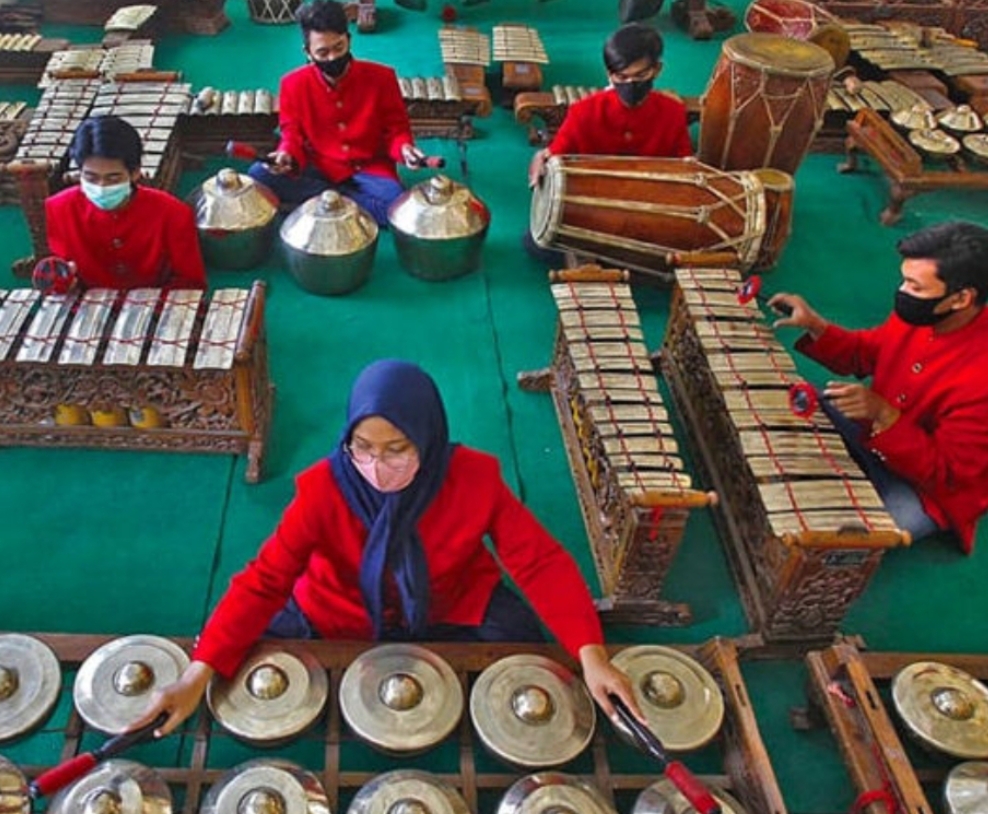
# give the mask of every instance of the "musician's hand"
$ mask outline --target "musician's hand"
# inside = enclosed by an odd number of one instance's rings
[[[610,719],[615,720],[617,714],[612,703],[607,697],[609,693],[616,694],[643,724],[647,723],[634,696],[631,683],[627,676],[611,663],[606,651],[602,645],[585,645],[579,652],[584,681],[593,697]]]
[[[193,661],[178,680],[155,692],[144,715],[130,726],[129,730],[137,729],[150,723],[163,712],[167,712],[169,717],[161,727],[155,730],[155,737],[159,738],[169,734],[196,710],[205,692],[207,686],[214,672],[213,668],[203,662]]]
[[[859,383],[829,381],[823,392],[824,396],[830,399],[831,403],[847,417],[853,420],[865,420],[871,422],[873,431],[879,432],[892,426],[899,417],[900,412],[887,401],[869,388]]]
[[[798,295],[783,292],[776,294],[769,299],[767,304],[774,309],[778,305],[788,306],[791,310],[791,314],[775,320],[772,326],[777,327],[789,326],[802,328],[808,332],[813,340],[817,340],[826,328],[828,322],[813,309],[809,305],[804,298]]]
[[[267,155],[269,169],[273,174],[278,175],[290,174],[296,171],[297,165],[294,159],[287,151],[277,150]]]
[[[408,143],[403,145],[401,150],[402,160],[405,166],[410,169],[419,169],[425,166],[426,158],[425,153],[413,144]]]
[[[543,149],[536,152],[531,160],[528,173],[528,182],[529,188],[534,189],[540,182],[545,172],[545,165],[548,159],[551,155],[547,149]]]

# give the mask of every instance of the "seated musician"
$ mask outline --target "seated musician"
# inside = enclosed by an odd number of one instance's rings
[[[232,677],[255,641],[262,636],[364,640],[541,641],[541,621],[580,663],[590,692],[609,714],[614,713],[606,694],[617,693],[633,710],[637,710],[627,677],[609,663],[595,607],[574,561],[507,488],[494,457],[449,441],[446,412],[434,381],[416,365],[397,360],[379,360],[363,370],[350,390],[347,424],[334,451],[297,478],[295,498],[256,558],[234,577],[197,640],[192,663],[180,679],[156,695],[146,716],[135,727],[151,722],[162,710],[171,713],[159,734],[168,733],[195,710],[214,671]],[[528,604],[502,582],[502,567],[526,597]],[[485,537],[492,541],[497,559],[485,548]]]
[[[977,519],[988,509],[988,339],[988,229],[964,222],[948,222],[924,229],[899,241],[902,282],[896,294],[894,312],[883,324],[867,330],[848,330],[829,322],[812,309],[801,296],[777,293],[768,303],[792,306],[792,316],[778,319],[775,324],[796,326],[807,330],[795,347],[838,374],[872,378],[869,385],[830,381],[823,392],[822,405],[841,431],[849,450],[869,476],[897,524],[916,540],[945,529],[954,532],[966,554],[972,550]]]
[[[395,72],[384,65],[352,58],[348,21],[342,4],[332,0],[314,0],[301,6],[298,16],[309,64],[282,77],[279,101],[280,143],[264,162],[256,162],[249,170],[251,176],[271,188],[285,206],[295,206],[332,187],[353,200],[369,212],[380,225],[387,226],[387,209],[403,190],[394,163],[400,161],[410,168],[420,168],[426,156],[414,145],[410,124]]]
[[[168,193],[139,183],[143,148],[139,134],[128,122],[113,116],[96,116],[83,121],[74,135],[69,153],[80,169],[80,184],[49,197],[45,203],[47,241],[52,254],[68,261],[82,287],[129,289],[143,287],[206,288],[206,277],[192,208]]]

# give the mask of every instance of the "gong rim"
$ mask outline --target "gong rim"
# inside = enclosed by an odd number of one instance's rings
[[[30,814],[31,808],[31,801],[26,777],[15,764],[0,755],[0,810],[8,814]]]
[[[507,789],[496,810],[496,814],[541,814],[546,811],[555,814],[616,814],[615,810],[594,785],[584,778],[557,772],[540,772],[523,777]]]
[[[252,744],[274,744],[300,734],[316,721],[325,707],[329,690],[328,675],[317,659],[303,647],[281,643],[262,642],[254,646],[235,675],[230,680],[215,674],[207,687],[207,705],[214,718],[229,733]]]
[[[344,672],[339,689],[340,712],[355,734],[370,745],[389,754],[405,754],[427,750],[444,740],[456,727],[462,716],[464,703],[462,686],[455,672],[445,659],[428,649],[414,644],[394,643],[375,647],[359,655]]]
[[[895,675],[892,682],[892,696],[897,712],[910,733],[927,746],[958,758],[973,760],[988,758],[988,688],[971,675],[952,666],[932,661],[920,661],[906,666]]]
[[[187,653],[175,643],[163,637],[139,634],[114,639],[91,653],[80,666],[74,683],[73,696],[77,711],[88,725],[107,734],[120,734],[146,712],[152,692],[178,680],[190,663]]]
[[[944,802],[948,814],[980,814],[988,809],[988,762],[980,761],[969,761],[958,764],[949,772],[944,787]]]
[[[29,732],[45,720],[56,704],[61,688],[61,668],[57,657],[50,647],[38,639],[24,634],[11,633],[0,635],[0,743],[11,740]]]
[[[127,760],[114,759],[101,764],[68,787],[58,792],[53,798],[47,810],[48,814],[172,814],[172,796],[168,785],[156,771],[142,764]]]
[[[317,775],[292,762],[281,759],[254,759],[240,764],[223,775],[208,791],[200,807],[199,814],[330,814],[328,796]]]
[[[656,645],[642,645],[622,649],[613,658],[611,663],[630,678],[635,697],[651,729],[668,750],[682,752],[698,749],[710,742],[720,730],[725,712],[723,695],[713,676],[696,660],[675,649]],[[683,699],[676,704],[679,692]]]
[[[459,792],[436,775],[421,770],[397,770],[381,774],[362,786],[347,809],[347,814],[401,814],[405,811],[412,812],[420,811],[424,814],[471,814],[469,807]],[[416,809],[415,803],[422,807]],[[400,806],[405,801],[406,807]]]
[[[670,779],[664,777],[642,790],[635,802],[631,814],[696,814],[696,810]],[[721,808],[722,814],[748,814],[747,809],[733,796],[718,786],[709,783],[705,786]]]
[[[476,679],[470,694],[470,713],[474,728],[486,748],[498,757],[513,765],[534,768],[559,766],[575,758],[585,750],[593,737],[596,721],[596,711],[592,698],[581,679],[557,662],[543,656],[520,654],[501,659],[488,666]]]

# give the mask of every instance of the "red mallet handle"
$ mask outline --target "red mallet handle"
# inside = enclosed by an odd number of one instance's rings
[[[801,382],[791,386],[788,393],[790,411],[795,415],[802,418],[809,418],[814,414],[818,406],[818,399],[816,390],[812,385],[807,382]]]
[[[672,761],[668,765],[664,773],[690,803],[698,814],[721,814],[722,809],[720,805],[701,782],[685,765],[678,761]]]
[[[34,799],[49,796],[91,771],[97,765],[97,757],[91,752],[87,752],[71,759],[43,773],[31,782],[29,788],[30,797]]]

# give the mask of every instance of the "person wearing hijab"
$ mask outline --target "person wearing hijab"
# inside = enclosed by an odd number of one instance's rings
[[[179,680],[156,694],[137,728],[167,711],[170,716],[156,733],[164,736],[195,710],[213,673],[233,677],[255,640],[265,634],[278,637],[370,640],[541,641],[541,622],[580,664],[590,692],[609,716],[615,714],[607,694],[614,693],[637,712],[629,681],[608,659],[596,610],[575,562],[510,491],[493,456],[449,441],[446,413],[434,380],[413,363],[382,359],[366,367],[356,379],[349,398],[347,423],[335,451],[297,477],[296,495],[256,558],[234,578],[198,637],[190,666]],[[502,568],[525,595],[527,603],[502,582]],[[498,559],[484,545],[489,537]]]

